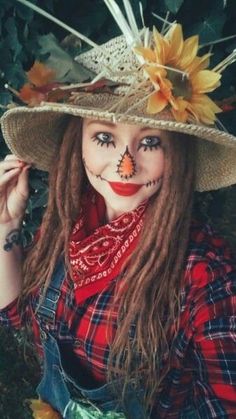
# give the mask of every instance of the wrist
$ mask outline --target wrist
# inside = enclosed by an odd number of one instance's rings
[[[4,232],[11,231],[13,229],[20,229],[21,231],[23,220],[22,216],[21,218],[17,218],[5,223],[0,223],[0,233],[4,231]]]
[[[21,248],[21,241],[22,243],[21,236],[22,220],[12,220],[11,222],[3,224],[0,225],[0,249],[6,251],[4,252],[8,252],[16,248]]]

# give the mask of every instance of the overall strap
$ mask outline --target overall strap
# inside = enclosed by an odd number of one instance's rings
[[[47,289],[45,295],[42,286],[39,297],[39,303],[36,312],[40,325],[41,326],[45,325],[46,329],[51,329],[55,328],[55,321],[57,305],[61,292],[61,287],[66,275],[64,262],[64,258],[60,258],[56,265],[49,285]]]

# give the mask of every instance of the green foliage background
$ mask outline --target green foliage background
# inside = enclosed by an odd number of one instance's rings
[[[29,70],[36,58],[43,59],[50,59],[50,53],[42,49],[42,37],[51,33],[55,35],[59,43],[69,34],[54,23],[35,13],[21,4],[16,0],[0,0],[0,113],[4,112],[16,98],[5,86],[7,84],[18,91],[25,81],[25,71]],[[199,33],[202,54],[210,50],[214,53],[211,62],[211,68],[228,55],[236,46],[236,38],[231,38],[225,42],[213,44],[216,40],[235,35],[236,5],[236,0],[142,0],[145,22],[147,26],[156,25],[160,31],[162,24],[152,13],[158,14],[164,19],[167,15],[169,21],[177,20],[183,24],[185,37]],[[31,417],[23,400],[33,395],[38,376],[38,369],[33,353],[25,343],[23,337],[12,332],[0,329],[0,417],[6,419]],[[105,5],[103,0],[36,0],[31,1],[96,42],[101,43],[119,34],[119,30],[114,23]],[[232,246],[236,247],[236,190],[234,186],[223,190],[200,194],[196,194],[195,212],[198,217],[213,223],[223,236],[229,240]],[[31,195],[24,224],[24,237],[25,243],[30,242],[35,231],[40,222],[47,200],[47,174],[32,169],[30,176]],[[220,100],[235,97],[236,91],[236,64],[232,64],[224,73],[222,79],[222,85],[214,95],[215,99]],[[229,111],[221,114],[220,118],[225,127],[231,132],[236,134],[236,111],[235,107]],[[73,47],[69,46],[68,52],[72,57],[79,52],[88,48],[85,44],[76,43]],[[0,159],[4,158],[8,151],[1,137],[0,140]],[[139,1],[131,0],[139,22]],[[55,43],[51,42],[51,37],[46,37],[48,50],[55,50]],[[117,1],[121,6],[123,1]]]

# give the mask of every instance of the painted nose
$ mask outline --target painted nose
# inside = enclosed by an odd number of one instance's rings
[[[125,152],[121,155],[121,159],[118,163],[117,168],[117,172],[122,179],[127,179],[125,180],[132,178],[136,173],[136,165],[134,157],[133,157],[129,151],[128,146],[126,146],[126,148]]]

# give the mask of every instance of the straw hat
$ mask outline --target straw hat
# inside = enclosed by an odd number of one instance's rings
[[[61,139],[70,115],[115,122],[124,122],[193,135],[196,139],[197,147],[197,167],[196,190],[201,191],[216,189],[236,183],[236,139],[234,135],[218,129],[215,125],[209,125],[209,121],[204,120],[204,111],[207,103],[211,110],[208,116],[214,123],[215,115],[220,109],[204,94],[194,92],[200,102],[196,104],[189,93],[184,96],[177,97],[174,93],[173,87],[175,83],[180,83],[181,88],[189,87],[188,80],[184,79],[184,73],[175,81],[167,67],[153,63],[152,50],[157,57],[157,49],[162,41],[170,53],[171,39],[181,33],[179,24],[170,33],[162,37],[158,32],[148,33],[149,42],[142,40],[147,39],[147,33],[142,35],[140,31],[135,33],[131,43],[126,34],[115,38],[100,46],[95,47],[77,57],[77,61],[84,67],[96,75],[96,82],[90,83],[56,87],[53,92],[54,96],[49,94],[44,102],[32,107],[20,106],[8,110],[1,119],[2,132],[5,140],[11,151],[21,159],[33,163],[36,168],[48,171],[53,164],[54,156],[57,155]],[[213,85],[219,86],[217,73],[205,69],[208,56],[199,57],[195,55],[192,61],[186,65],[186,69],[198,65],[200,69],[199,73],[193,71],[192,90],[194,90],[194,83],[199,83],[199,77],[204,74],[213,77],[212,84],[208,86],[208,91],[214,90]],[[57,90],[61,90],[60,103],[54,101],[50,101],[50,97],[54,97]],[[167,100],[168,104],[160,109],[160,99]],[[186,52],[190,38],[184,42]],[[177,59],[183,63],[183,58],[180,53]],[[194,38],[189,48],[193,49]],[[201,108],[201,101],[205,105]],[[181,107],[184,103],[185,108]]]

